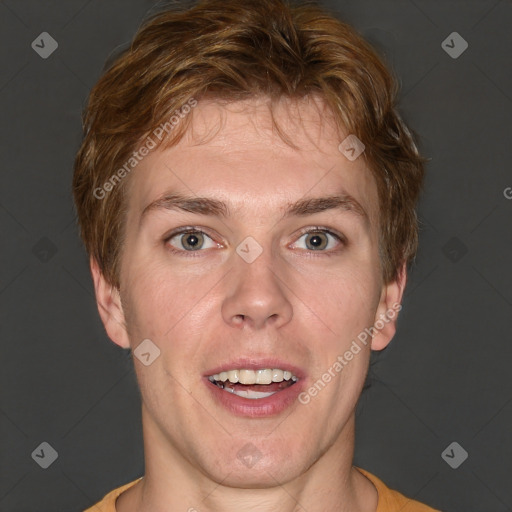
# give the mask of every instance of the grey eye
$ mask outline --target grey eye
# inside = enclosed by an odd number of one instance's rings
[[[190,231],[192,232],[179,233],[171,237],[168,241],[173,247],[179,250],[194,251],[207,248],[214,247],[215,245],[212,239],[207,235],[199,231]],[[211,246],[205,246],[209,239],[211,242]]]
[[[337,237],[333,234],[323,231],[311,231],[304,234],[298,240],[304,240],[305,246],[299,248],[307,250],[316,251],[322,251],[326,249],[333,249],[336,245]]]

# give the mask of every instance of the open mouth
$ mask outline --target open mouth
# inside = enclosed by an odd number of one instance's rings
[[[273,395],[276,393],[292,386],[298,381],[298,377],[293,374],[289,371],[278,369],[261,369],[257,370],[245,369],[234,369],[209,376],[208,380],[214,385],[225,391],[247,399],[262,399]]]

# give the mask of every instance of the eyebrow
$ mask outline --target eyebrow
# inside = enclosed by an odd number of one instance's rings
[[[161,210],[179,210],[191,213],[226,218],[231,216],[230,207],[224,202],[213,198],[188,196],[172,193],[164,196],[152,202],[145,207],[141,213],[140,224],[150,211]],[[283,219],[295,216],[307,216],[329,210],[340,210],[352,213],[368,223],[369,219],[367,212],[357,200],[352,196],[343,192],[341,194],[314,198],[302,198],[295,202],[288,204],[284,209]]]

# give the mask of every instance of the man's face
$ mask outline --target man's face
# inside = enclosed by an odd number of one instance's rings
[[[278,106],[274,116],[298,149],[288,146],[271,127],[271,116],[263,103],[252,101],[223,107],[213,102],[200,102],[193,112],[193,125],[181,142],[168,150],[151,152],[130,175],[126,236],[120,273],[121,321],[127,323],[128,337],[112,327],[109,332],[114,341],[133,350],[146,338],[159,348],[161,354],[147,367],[135,358],[134,363],[142,395],[144,429],[162,460],[179,461],[192,471],[228,485],[255,487],[273,486],[301,475],[318,460],[328,461],[351,447],[354,409],[364,383],[371,345],[363,346],[347,365],[313,396],[307,392],[350,347],[359,334],[389,308],[389,298],[399,299],[393,288],[382,284],[378,247],[378,191],[362,156],[351,162],[338,148],[342,138],[312,102],[300,104],[300,121],[294,104]],[[224,216],[214,208],[206,209],[202,198],[225,204]],[[189,198],[183,209],[168,199],[180,195]],[[251,386],[257,369],[273,371],[259,373],[260,382],[283,381]],[[224,378],[229,377],[246,382],[215,384],[210,380]],[[338,196],[338,200],[303,202]]]

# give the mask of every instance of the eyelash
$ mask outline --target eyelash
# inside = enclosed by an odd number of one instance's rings
[[[188,226],[172,232],[164,238],[164,243],[170,252],[188,257],[199,257],[201,252],[204,252],[204,250],[191,251],[181,250],[172,247],[168,242],[173,238],[180,235],[192,233],[200,233],[207,236],[214,241],[212,237],[206,232],[198,227]],[[325,233],[334,237],[337,241],[343,245],[347,245],[346,238],[340,233],[335,232],[330,229],[320,226],[313,226],[315,227],[306,228],[301,231],[298,238],[299,239],[306,234],[313,233]],[[317,251],[300,249],[309,253],[314,257],[313,254],[317,252],[324,256],[332,256],[337,254],[340,250],[339,247],[338,249],[326,251],[322,250]]]

